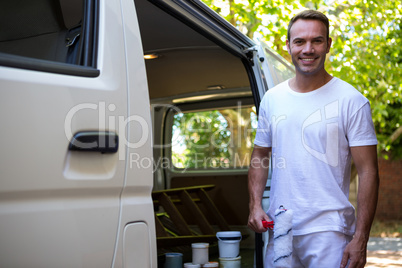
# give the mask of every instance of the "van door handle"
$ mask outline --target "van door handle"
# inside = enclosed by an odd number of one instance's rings
[[[116,153],[118,150],[118,136],[116,133],[109,131],[81,131],[83,132],[78,132],[74,135],[69,144],[68,150],[73,151],[91,152],[110,153]]]

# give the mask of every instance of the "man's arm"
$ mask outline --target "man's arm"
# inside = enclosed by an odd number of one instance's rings
[[[369,238],[370,231],[376,209],[378,197],[379,179],[378,171],[377,152],[375,144],[374,146],[367,146],[351,147],[351,154],[358,173],[359,179],[357,202],[358,202],[357,211],[357,218],[356,231],[352,240],[345,249],[341,264],[342,268],[346,267],[348,260],[350,260],[349,268],[364,267],[366,260],[367,243]]]
[[[270,221],[269,217],[267,216],[265,212],[262,208],[262,199],[263,193],[265,189],[266,184],[268,175],[269,163],[269,156],[272,149],[267,147],[262,147],[255,145],[252,153],[248,176],[249,204],[249,208],[250,212],[248,222],[248,227],[255,231],[259,233],[264,232],[267,230],[262,224],[262,220]]]

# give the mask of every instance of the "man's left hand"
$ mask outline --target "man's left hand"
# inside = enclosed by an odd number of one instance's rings
[[[352,239],[352,240],[345,248],[341,263],[341,268],[345,268],[349,262],[348,268],[362,268],[364,267],[366,263],[367,253],[367,241],[364,239],[360,239],[356,237]]]

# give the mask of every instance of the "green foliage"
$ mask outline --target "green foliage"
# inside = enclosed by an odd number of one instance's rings
[[[305,9],[318,9],[328,16],[331,25],[330,34],[333,40],[331,51],[328,56],[326,67],[331,74],[340,78],[351,84],[370,100],[374,122],[379,142],[379,149],[385,158],[391,155],[398,158],[402,157],[402,80],[402,47],[402,5],[400,1],[386,0],[348,0],[329,1],[319,0],[298,0],[294,1],[286,0],[204,0],[204,2],[213,8],[235,26],[250,37],[265,42],[285,58],[291,60],[285,48],[288,21],[296,14]]]
[[[257,121],[255,107],[239,107],[216,110],[191,112],[178,114],[174,115],[172,145],[172,155],[173,165],[178,168],[185,169],[209,169],[232,168],[241,168],[248,167],[250,158],[250,149],[255,136]]]
[[[227,122],[217,110],[212,111],[207,111],[199,113],[190,113],[178,114],[174,117],[173,134],[173,146],[177,145],[183,149],[181,152],[177,147],[173,147],[173,159],[175,167],[186,168],[207,168],[206,164],[205,157],[210,157],[216,159],[225,159],[229,157],[228,147],[230,140],[230,132],[226,130],[227,126]],[[199,165],[205,165],[204,167]]]
[[[375,219],[371,228],[370,235],[370,237],[393,237],[398,238],[402,237],[402,221],[398,220],[390,221],[383,221],[376,219]]]
[[[370,101],[379,144],[379,149],[383,152],[390,153],[397,157],[402,157],[402,137],[396,138],[391,135],[401,127],[402,119],[402,84],[400,79],[402,75],[402,50],[400,45],[402,36],[401,26],[402,16],[402,5],[396,1],[372,1],[368,3],[364,0],[358,0],[352,3],[334,6],[328,8],[331,20],[334,27],[332,34],[334,40],[328,70],[333,74],[349,82],[367,97]],[[387,157],[388,153],[383,155]]]

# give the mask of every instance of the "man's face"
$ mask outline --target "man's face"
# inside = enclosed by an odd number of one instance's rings
[[[290,40],[286,41],[288,51],[292,58],[292,61],[295,66],[298,73],[304,75],[312,75],[324,70],[325,57],[329,51],[332,41],[331,39],[327,40],[327,33],[325,25],[321,21],[315,20],[310,20],[298,19],[293,25],[290,30]]]

